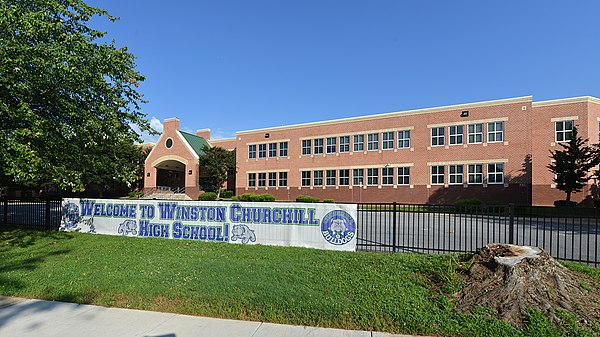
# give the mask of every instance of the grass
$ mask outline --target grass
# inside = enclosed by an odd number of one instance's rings
[[[556,327],[538,312],[532,311],[524,328],[518,329],[495,319],[489,309],[479,308],[470,315],[452,313],[451,294],[462,287],[460,273],[465,255],[428,255],[322,251],[313,249],[240,245],[156,239],[146,239],[73,233],[47,232],[15,229],[0,231],[0,294],[35,298],[217,317],[305,325],[416,334],[470,336],[531,336],[571,334],[581,336],[594,335],[578,327],[576,318],[568,318],[566,326]],[[594,269],[576,266],[593,275]]]

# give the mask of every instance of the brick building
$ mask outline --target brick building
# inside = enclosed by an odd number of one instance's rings
[[[551,205],[555,200],[564,199],[564,194],[553,186],[552,175],[546,167],[550,162],[549,151],[561,148],[557,143],[569,141],[573,125],[577,126],[580,135],[595,144],[600,138],[600,100],[591,96],[534,102],[531,96],[514,98],[406,111],[236,132],[236,138],[210,140],[210,130],[199,130],[196,135],[180,132],[178,119],[165,120],[163,134],[146,161],[145,187],[149,189],[162,185],[184,187],[187,195],[194,199],[201,193],[199,186],[202,171],[198,164],[199,146],[205,143],[236,151],[237,171],[235,182],[235,193],[271,193],[279,200],[293,200],[299,195],[307,195],[347,202],[395,201],[409,203],[453,203],[459,199],[475,197],[486,201],[513,202],[520,204]],[[594,192],[591,183],[582,192],[574,195],[574,200],[581,201]]]

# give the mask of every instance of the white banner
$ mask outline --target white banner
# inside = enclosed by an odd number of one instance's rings
[[[69,198],[62,201],[62,216],[60,230],[115,235],[160,238],[285,246],[295,246],[334,250],[347,250],[352,251],[356,250],[357,204],[297,203],[209,202],[205,201],[137,200],[122,200]]]

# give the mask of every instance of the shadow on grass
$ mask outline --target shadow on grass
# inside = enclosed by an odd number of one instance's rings
[[[5,227],[0,229],[0,252],[8,248],[15,247],[19,247],[24,248],[35,244],[39,240],[57,240],[73,239],[73,233],[54,231],[48,231],[32,230],[15,227]]]

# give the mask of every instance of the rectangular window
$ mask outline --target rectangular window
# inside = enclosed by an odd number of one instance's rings
[[[398,132],[398,148],[410,148],[410,130],[404,130]]]
[[[355,152],[364,151],[364,135],[354,135],[353,138],[353,151]]]
[[[339,170],[339,185],[342,186],[348,186],[349,184],[350,174],[350,170],[348,169],[341,169],[343,170]]]
[[[310,155],[311,153],[312,144],[310,139],[306,140],[302,140],[302,155]]]
[[[322,186],[323,184],[323,171],[319,171],[321,170],[317,171],[313,171],[313,186]]]
[[[273,158],[277,156],[277,143],[269,143],[269,150],[268,154],[269,158]]]
[[[445,167],[443,166],[432,166],[431,169],[431,184],[433,185],[437,185],[444,184],[445,172]]]
[[[392,167],[385,167],[383,168],[382,169],[382,185],[393,185],[394,183],[394,168]]]
[[[287,157],[288,155],[288,142],[280,142],[279,145],[279,156],[282,157]]]
[[[287,178],[288,180],[288,173],[286,172],[279,172],[279,186],[282,187],[287,187],[288,185]]]
[[[309,171],[302,171],[301,186],[303,187],[307,187],[311,185],[311,172]]]
[[[257,151],[257,149],[256,145],[249,145],[248,148],[248,158],[251,159],[255,159],[257,154],[256,149]]]
[[[468,165],[468,184],[483,184],[483,165],[481,164],[472,164]]]
[[[266,156],[266,144],[259,144],[258,147],[259,151],[258,152],[258,157],[261,158],[265,158]]]
[[[248,187],[256,187],[256,173],[249,173],[248,176]]]
[[[268,186],[271,187],[276,187],[277,185],[277,173],[275,172],[269,172],[268,175]]]
[[[503,183],[504,165],[503,163],[491,163],[487,165],[488,169],[487,174],[487,182],[490,184],[501,184]]]
[[[560,121],[556,122],[555,127],[555,132],[556,142],[566,142],[570,141],[572,137],[573,125],[574,125],[573,120],[569,120],[565,121]]]
[[[445,129],[446,128],[442,127],[431,128],[431,146],[441,146],[445,145]]]
[[[464,166],[462,165],[449,165],[449,184],[455,185],[462,184],[463,184],[464,180]]]
[[[393,149],[394,147],[394,136],[395,132],[385,132],[383,133],[382,134],[382,149],[386,150],[387,149]]]
[[[264,173],[258,173],[258,187],[266,187],[266,173],[262,172]]]
[[[336,184],[336,170],[327,170],[326,173],[326,185],[329,186],[335,186]]]
[[[488,123],[488,134],[487,132],[488,143],[499,142],[503,142],[504,140],[503,133],[504,135],[504,122],[500,121],[502,122],[494,122]]]
[[[482,122],[477,124],[472,124],[468,125],[468,143],[471,144],[476,144],[483,143],[483,126]]]
[[[356,186],[363,186],[364,184],[364,169],[353,169],[353,185]]]
[[[336,151],[337,146],[336,141],[337,143],[337,138],[335,137],[329,137],[326,139],[327,145],[327,146],[326,150],[328,154],[331,153],[335,153]]]
[[[350,136],[342,136],[340,137],[339,152],[349,152],[350,150]]]
[[[409,185],[410,183],[410,167],[398,167],[398,185]]]
[[[314,147],[313,145],[314,152],[312,152],[316,155],[319,154],[323,154],[324,148],[324,142],[323,138],[316,138],[318,139],[314,139]]]
[[[463,144],[464,130],[464,126],[462,125],[459,125],[455,126],[450,126],[449,129],[449,144],[452,145],[456,145]]]
[[[379,134],[375,133],[371,134],[368,134],[368,139],[367,137],[368,143],[368,149],[369,151],[378,150],[379,148]]]
[[[373,186],[374,185],[378,185],[378,181],[379,169],[377,168],[370,168],[368,169],[367,170],[367,185]]]

